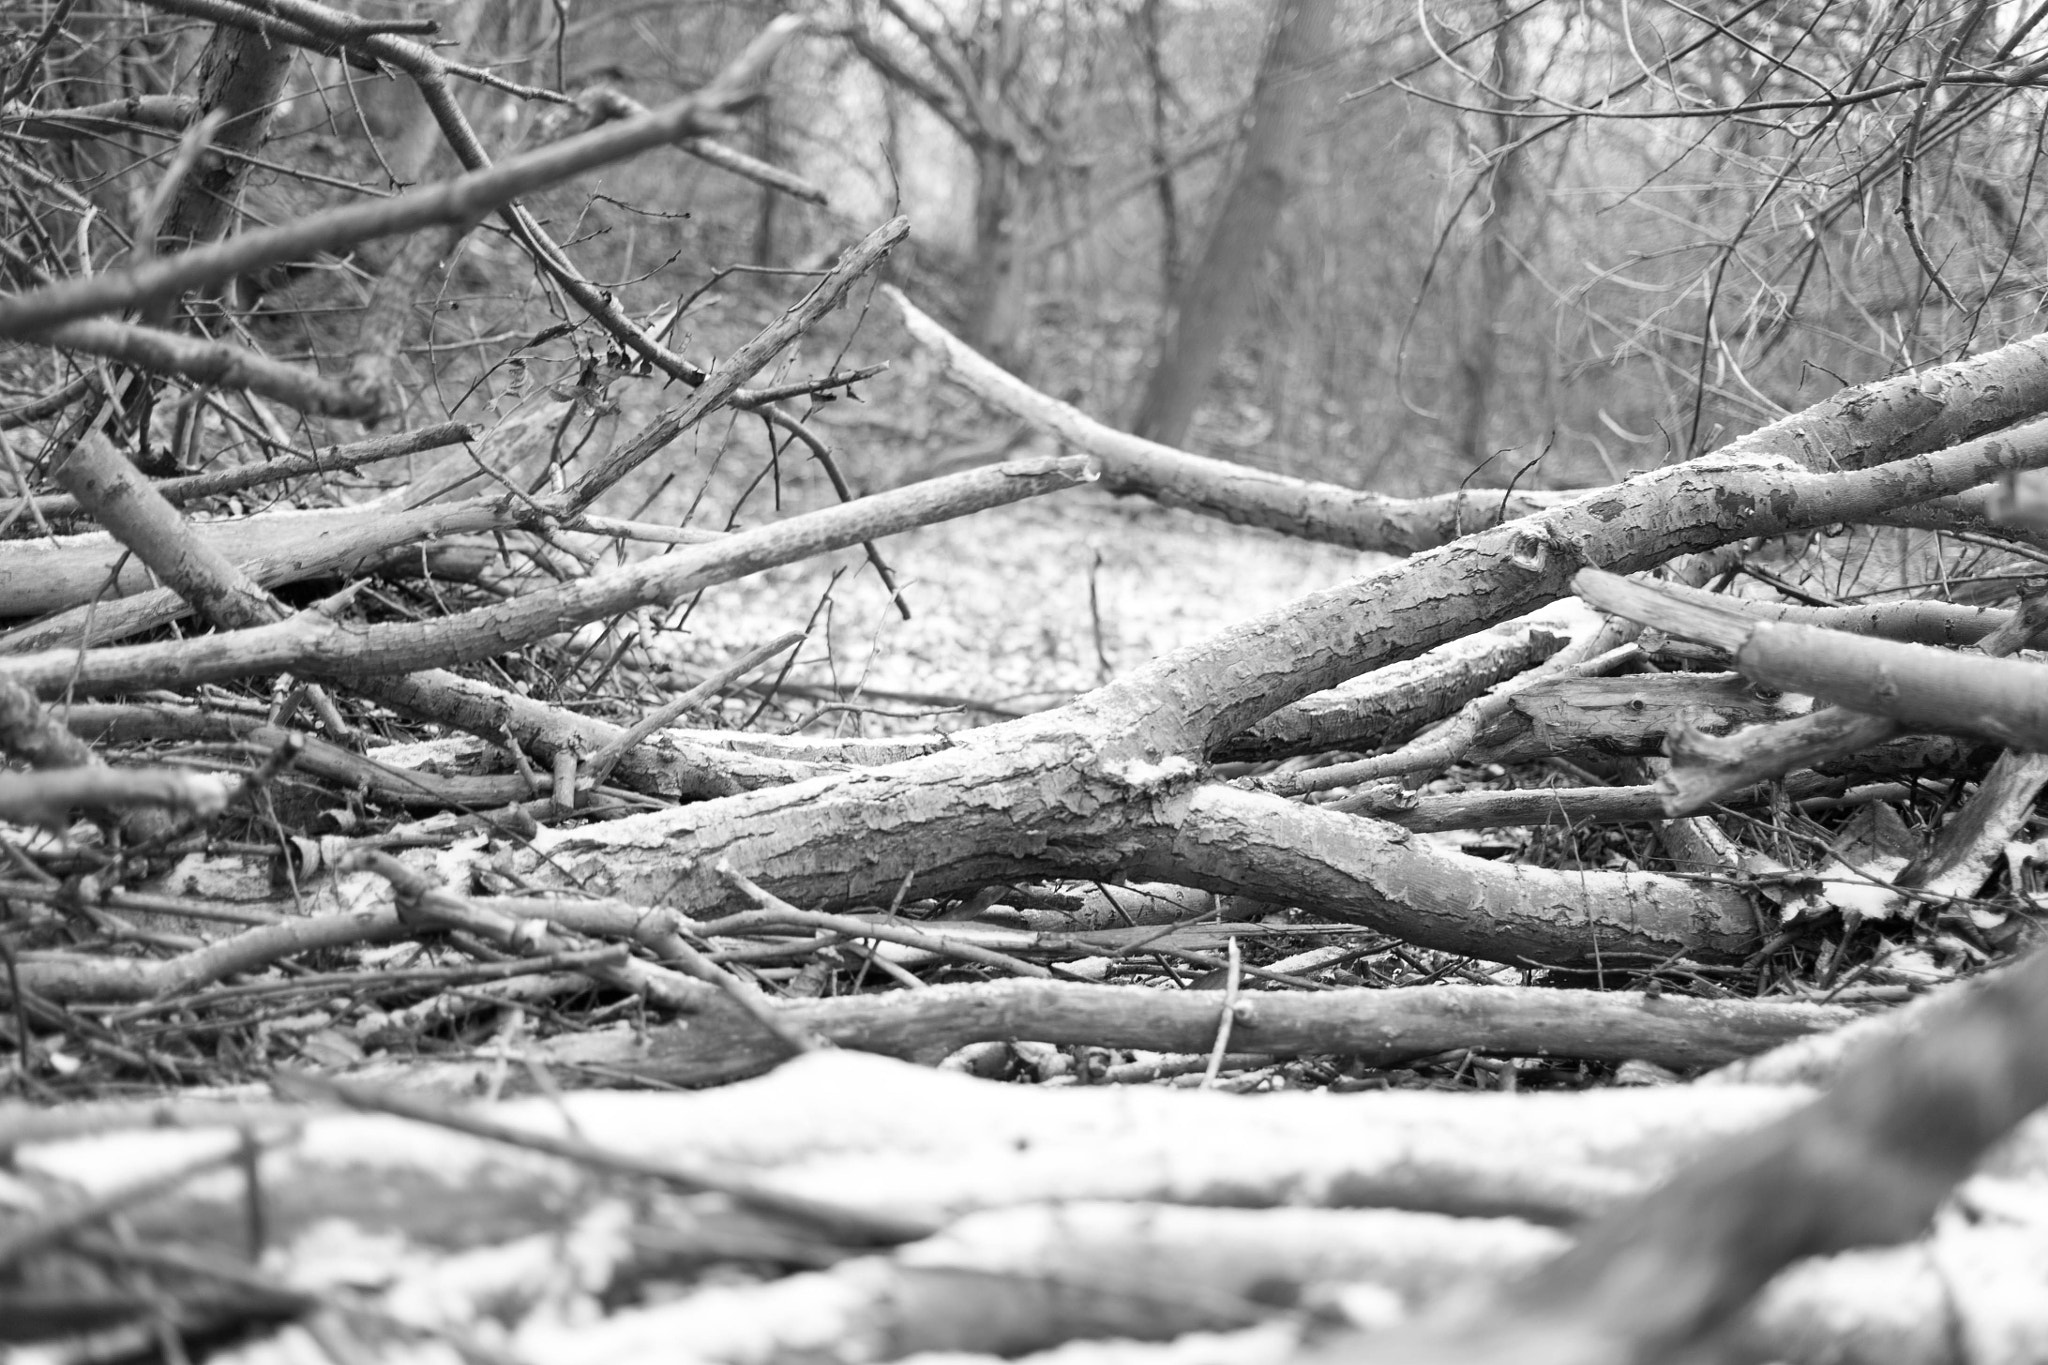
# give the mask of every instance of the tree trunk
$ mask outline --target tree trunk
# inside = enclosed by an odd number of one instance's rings
[[[296,49],[244,30],[221,25],[203,55],[199,78],[204,109],[222,114],[225,120],[210,140],[211,154],[201,158],[170,208],[157,236],[161,248],[176,250],[217,239],[230,231],[250,163],[245,156],[261,149],[295,54]]]
[[[1013,146],[990,138],[973,146],[977,172],[975,212],[975,239],[969,310],[964,330],[978,348],[1012,370],[1021,370],[1020,344],[1025,313],[1022,286],[1022,260],[1016,222],[1019,206],[1026,201],[1026,169]]]
[[[1161,234],[1160,260],[1163,297],[1171,297],[1179,286],[1182,253],[1180,219],[1167,136],[1167,102],[1171,91],[1164,67],[1164,30],[1160,0],[1145,0],[1138,15],[1142,53],[1148,77],[1152,140],[1149,157],[1156,176],[1154,186],[1160,214]]]
[[[1497,322],[1513,277],[1514,264],[1508,250],[1507,229],[1518,200],[1523,196],[1525,171],[1521,154],[1510,148],[1520,133],[1508,108],[1508,98],[1521,77],[1520,29],[1505,23],[1495,34],[1488,78],[1493,90],[1501,92],[1488,98],[1495,111],[1486,118],[1493,142],[1474,197],[1478,199],[1476,273],[1454,370],[1453,426],[1456,455],[1465,470],[1481,470],[1498,454],[1492,442],[1490,419],[1498,399],[1500,334]],[[1486,469],[1476,482],[1505,487],[1516,471],[1504,465]]]
[[[763,186],[758,194],[751,254],[752,261],[756,266],[773,267],[776,261],[777,215],[782,193],[773,187]],[[782,156],[776,107],[773,98],[763,98],[758,108],[754,137],[756,157],[769,164],[777,164]]]
[[[1180,445],[1229,336],[1248,305],[1259,264],[1291,186],[1300,145],[1307,131],[1313,64],[1328,54],[1334,25],[1335,0],[1281,0],[1273,40],[1261,67],[1253,95],[1253,120],[1238,173],[1223,198],[1199,265],[1188,274],[1175,301],[1176,321],[1149,382],[1133,425],[1138,434],[1167,445]]]

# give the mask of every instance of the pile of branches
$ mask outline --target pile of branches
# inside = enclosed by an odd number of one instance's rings
[[[759,335],[704,369],[580,273],[519,197],[671,142],[767,177],[711,141],[797,27],[780,20],[699,94],[654,111],[592,99],[599,126],[489,165],[448,83],[493,76],[311,1],[165,3],[215,22],[206,71],[129,257],[97,271],[71,247],[96,209],[49,179],[0,305],[0,334],[68,376],[3,419],[38,436],[0,553],[0,720],[7,1083],[0,1138],[15,1160],[0,1238],[0,1333],[80,1359],[145,1350],[451,1351],[471,1359],[892,1359],[923,1351],[1282,1358],[1618,1360],[1765,1349],[1787,1359],[2029,1359],[2048,1335],[2037,1298],[2010,1291],[2041,1258],[2039,1131],[1956,1190],[2048,1094],[2048,958],[1958,982],[2024,949],[2035,919],[2032,804],[2048,774],[2037,603],[1971,604],[1908,590],[1830,602],[1811,585],[1894,544],[1903,576],[1938,532],[1981,557],[1969,576],[2025,579],[2038,559],[2026,475],[2048,462],[2048,344],[2033,341],[1853,390],[1698,458],[1592,491],[1390,499],[1214,462],[1114,432],[976,357],[897,290],[879,291],[957,383],[1067,448],[854,499],[731,532],[606,516],[598,500],[713,414],[747,414],[831,469],[831,448],[790,405],[873,371],[750,388],[760,371],[871,276],[908,224],[876,227]],[[778,635],[649,706],[670,675],[614,643],[592,707],[545,700],[621,622],[774,566],[1087,483],[1238,523],[1406,558],[1144,665],[1068,706],[962,733],[811,738],[677,724],[800,639]],[[452,423],[230,463],[182,428],[178,473],[158,477],[160,391],[232,390],[254,415],[383,416],[418,280],[487,213],[610,347],[687,388],[684,400],[605,449],[563,439],[593,402],[584,389],[488,431]],[[232,233],[225,216],[286,66],[303,49],[404,72],[468,169],[428,186]],[[275,359],[220,322],[228,284],[261,268],[395,236],[345,376]],[[367,500],[334,476],[404,456],[411,477]],[[1917,1251],[1792,1261],[1921,1235],[1944,1204],[1957,1212]],[[667,546],[607,567],[593,544]],[[258,489],[307,505],[235,512]],[[1319,1096],[1175,1094],[1308,1087]]]

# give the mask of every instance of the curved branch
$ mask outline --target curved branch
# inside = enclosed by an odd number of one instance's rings
[[[1148,874],[1313,909],[1317,913],[1360,923],[1423,947],[1520,965],[1639,968],[1682,955],[1709,962],[1739,960],[1757,945],[1757,916],[1748,894],[1735,887],[1651,874],[1547,869],[1466,856],[1417,840],[1406,828],[1210,783],[1196,790],[1171,837],[1140,856],[1135,867]]]

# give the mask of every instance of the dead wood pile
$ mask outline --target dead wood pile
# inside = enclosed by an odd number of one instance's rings
[[[202,96],[152,110],[174,151],[143,220],[172,234],[99,268],[78,253],[98,208],[46,176],[30,246],[6,246],[0,330],[39,397],[0,415],[19,491],[0,547],[1,1023],[12,1097],[0,1111],[0,1336],[39,1358],[842,1361],[1041,1355],[1062,1361],[1555,1360],[2033,1361],[2048,1356],[2048,1048],[2048,957],[2030,953],[2048,853],[2033,810],[2048,771],[2035,470],[2048,465],[2048,341],[2034,340],[1842,393],[1704,455],[1594,490],[1393,499],[1200,458],[1119,433],[988,364],[876,274],[909,224],[874,227],[743,345],[703,368],[585,275],[523,202],[585,171],[674,144],[793,194],[816,191],[713,142],[800,26],[778,20],[707,88],[664,109],[585,100],[589,127],[492,163],[449,83],[506,83],[405,35],[304,0],[151,4],[212,23]],[[701,593],[850,546],[898,593],[878,540],[1027,499],[1109,492],[1402,560],[1155,658],[1062,705],[950,732],[879,718],[859,687],[783,687],[805,623],[762,620],[755,649],[680,657],[662,639]],[[408,311],[429,272],[488,215],[550,284],[585,370],[488,424],[443,422],[324,444],[307,424],[397,417]],[[232,202],[294,53],[405,73],[464,170],[418,187],[232,231],[206,207]],[[978,403],[1047,436],[1047,452],[857,496],[812,408],[854,386],[887,404],[874,364],[768,385],[761,374],[854,295],[896,315],[914,346]],[[683,438],[743,416],[830,477],[831,503],[733,530],[616,502]],[[391,241],[343,367],[277,359],[228,317],[228,284],[261,268]],[[674,402],[610,442],[588,439],[637,372],[675,382]],[[14,121],[56,141],[142,107]]]

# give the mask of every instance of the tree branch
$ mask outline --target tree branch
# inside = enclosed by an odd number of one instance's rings
[[[30,338],[72,319],[124,308],[143,308],[188,290],[243,274],[267,264],[328,253],[367,240],[441,224],[465,225],[525,194],[679,139],[723,131],[728,113],[755,98],[768,64],[803,24],[787,16],[771,24],[711,86],[645,116],[607,125],[478,171],[388,200],[340,206],[278,227],[247,232],[220,243],[85,278],[57,282],[31,293],[0,298],[0,337]]]

